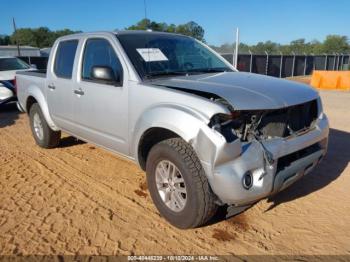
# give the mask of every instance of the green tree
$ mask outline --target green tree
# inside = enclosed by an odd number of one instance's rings
[[[0,45],[7,45],[11,44],[10,37],[7,35],[1,35],[0,38]]]
[[[235,49],[235,43],[231,44],[229,43],[225,43],[220,46],[219,47],[211,45],[210,47],[214,49],[216,51],[220,53],[233,53]],[[244,53],[248,54],[251,47],[248,45],[244,43],[240,43],[239,46],[239,52],[240,54]]]
[[[316,55],[325,53],[332,54],[336,52],[339,53],[350,53],[350,45],[347,37],[338,35],[330,35],[322,42],[317,40],[313,40],[309,42],[302,38],[294,40],[287,44],[282,45],[271,41],[261,42],[255,45],[248,45],[240,42],[239,51],[241,53],[247,53],[249,49],[255,54],[262,54],[266,51],[270,54],[277,54],[281,52],[286,55],[289,55],[293,53],[300,54],[314,54]],[[227,43],[220,46],[211,46],[216,50],[221,53],[232,53],[234,49],[234,45]]]
[[[69,29],[65,29],[61,30],[58,30],[51,33],[51,37],[49,42],[52,43],[48,46],[52,46],[55,40],[60,37],[67,35],[78,33],[80,33],[83,31],[73,31]]]
[[[143,30],[152,29],[148,26],[150,26],[151,22],[149,19],[143,19],[141,20],[134,25],[132,25],[126,28],[128,30]]]
[[[169,32],[182,34],[186,35],[191,36],[201,41],[204,41],[204,29],[198,24],[192,21],[191,21],[187,23],[178,25],[172,24],[168,25],[167,23],[159,23],[155,21],[152,21],[148,19],[142,19],[134,25],[132,25],[126,28],[126,30],[144,30],[151,29],[152,31]]]
[[[309,41],[310,51],[307,51],[307,53],[320,54],[322,53],[322,43],[320,41],[316,40],[312,40],[310,43]]]
[[[323,43],[322,50],[325,53],[333,53],[335,52],[340,53],[349,52],[350,50],[350,48],[347,36],[335,35],[328,35]]]
[[[201,26],[196,23],[192,21],[189,22],[185,24],[181,24],[176,27],[176,33],[179,33],[185,35],[191,36],[201,41],[204,41],[204,35],[205,31],[204,30]]]
[[[48,47],[52,45],[52,32],[46,27],[42,27],[38,28],[33,30],[33,31],[35,39],[35,44],[34,46],[42,48],[43,47]]]
[[[175,33],[176,31],[176,25],[175,24],[171,24],[167,26],[166,32]]]
[[[271,41],[268,41],[264,42],[260,42],[256,45],[251,47],[251,51],[256,54],[264,54],[266,50],[269,54],[276,53],[279,51],[279,44],[276,43]]]
[[[305,53],[307,48],[307,44],[304,38],[299,39],[295,40],[294,40],[290,42],[289,49],[290,50],[294,52],[294,53],[301,54]]]
[[[17,29],[17,31],[11,35],[10,40],[11,38],[11,43],[18,43],[21,45],[25,45],[36,46],[36,42],[35,38],[34,30],[30,28],[19,28],[21,29]]]
[[[17,43],[17,42],[21,45],[27,45],[41,48],[45,47],[49,47],[53,45],[54,41],[59,37],[66,35],[76,33],[81,31],[73,31],[69,29],[65,29],[56,31],[51,31],[49,28],[45,27],[40,27],[38,28],[21,28],[11,35],[10,40],[11,38],[11,43]]]

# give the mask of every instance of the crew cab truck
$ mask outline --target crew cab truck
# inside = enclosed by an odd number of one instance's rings
[[[322,109],[321,99],[315,90],[306,85],[261,75],[239,72],[206,45],[190,37],[175,34],[141,31],[81,33],[62,37],[55,42],[50,55],[46,72],[17,72],[17,84],[19,104],[29,114],[31,129],[36,143],[45,149],[59,146],[61,131],[102,147],[134,161],[146,172],[149,191],[154,203],[161,215],[173,225],[180,228],[191,228],[203,225],[211,218],[220,205],[228,205],[228,213],[232,215],[242,211],[256,202],[277,193],[311,171],[321,160],[326,153],[329,133],[328,120]]]

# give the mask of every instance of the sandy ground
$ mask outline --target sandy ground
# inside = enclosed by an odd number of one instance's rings
[[[41,149],[34,144],[26,115],[18,113],[13,106],[8,106],[0,110],[0,254],[189,254],[350,254],[350,116],[350,93],[322,92],[324,108],[330,119],[331,126],[329,152],[322,164],[311,174],[303,178],[290,188],[271,199],[261,201],[245,213],[225,221],[220,214],[207,226],[196,229],[183,231],[172,227],[161,218],[151,201],[145,182],[145,175],[136,165],[92,145],[77,141],[73,137],[64,136],[60,148],[49,150]]]

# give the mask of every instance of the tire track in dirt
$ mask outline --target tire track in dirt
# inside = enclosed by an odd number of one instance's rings
[[[43,157],[47,157],[46,158],[51,160],[55,162],[58,159],[54,159],[50,156],[45,155],[40,152],[36,151],[38,153]],[[56,173],[51,169],[49,168],[42,163],[42,161],[38,161],[36,158],[36,162],[37,161],[47,169],[51,172]],[[69,174],[74,176],[74,173],[71,173],[71,171],[64,167],[64,170]],[[85,194],[85,192],[83,192],[84,196],[88,198],[90,196],[87,194]],[[183,242],[187,242],[186,239],[185,240],[182,236],[181,241]],[[190,244],[191,243],[194,244],[193,241],[194,240],[188,240]],[[67,183],[69,180],[66,175],[65,178]],[[108,188],[108,190],[111,190],[111,188]],[[11,139],[11,137],[8,138]],[[78,182],[76,181],[75,181],[73,182]],[[64,164],[66,164],[65,162]],[[139,208],[138,206],[137,208]],[[71,177],[70,178],[71,180]]]
[[[0,153],[0,254],[214,254],[296,254],[343,254],[350,251],[349,223],[350,204],[344,200],[350,198],[350,192],[343,187],[350,187],[349,166],[344,170],[342,175],[327,186],[306,194],[301,194],[298,185],[284,193],[273,202],[262,201],[244,213],[228,220],[214,223],[201,228],[183,231],[174,228],[161,218],[152,203],[145,182],[144,173],[128,161],[89,144],[75,142],[70,138],[64,138],[62,148],[47,150],[41,149],[34,144],[28,125],[27,117],[22,114],[17,117],[12,112],[0,113]],[[348,112],[350,108],[344,101],[342,105],[339,101],[350,99],[350,95],[344,93],[340,98],[332,94],[324,102],[324,106],[330,113],[331,123],[335,123],[341,130],[350,130],[350,125],[341,120],[336,112]],[[319,176],[326,176],[333,170],[327,165],[317,171]],[[317,180],[307,178],[299,183],[299,187],[307,182],[311,188]],[[339,131],[340,135],[348,137],[344,131]],[[14,123],[6,126],[3,121]],[[345,151],[340,160],[344,161]],[[335,111],[331,111],[335,102]]]

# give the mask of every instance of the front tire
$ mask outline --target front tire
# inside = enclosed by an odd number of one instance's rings
[[[30,124],[33,136],[36,142],[36,144],[43,148],[53,148],[58,146],[60,141],[61,133],[60,131],[55,131],[50,128],[45,119],[42,112],[40,106],[36,103],[31,106],[29,114],[30,120]]]
[[[183,229],[199,227],[207,222],[215,213],[218,207],[215,203],[216,198],[210,187],[209,183],[199,160],[193,149],[190,145],[180,138],[172,138],[163,141],[155,145],[151,150],[148,156],[146,165],[147,181],[152,200],[162,216],[174,226]]]

